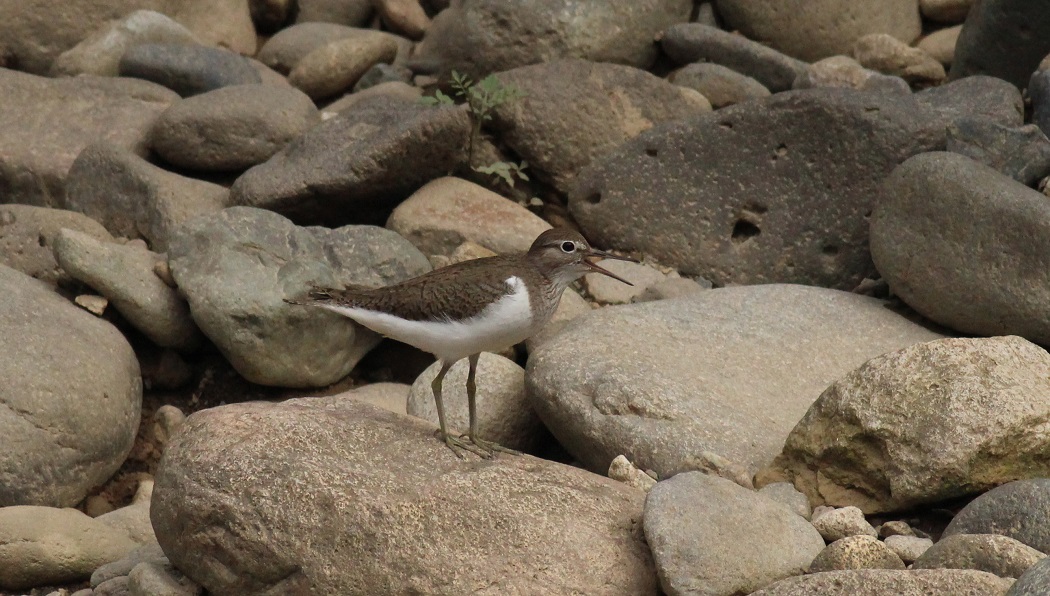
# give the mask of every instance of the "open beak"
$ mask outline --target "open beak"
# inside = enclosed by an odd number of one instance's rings
[[[635,285],[625,279],[614,274],[591,261],[589,259],[593,257],[608,259],[620,260],[638,263],[637,259],[616,255],[592,248],[587,256],[583,259],[583,263],[595,271],[617,280],[630,286]]]

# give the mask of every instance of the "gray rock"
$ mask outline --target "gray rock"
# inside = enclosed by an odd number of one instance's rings
[[[191,31],[176,21],[161,13],[150,10],[137,10],[120,19],[107,23],[75,46],[60,54],[51,66],[51,75],[56,76],[73,76],[84,74],[118,77],[120,59],[128,48],[145,43],[159,43],[197,45],[201,43]]]
[[[806,63],[786,55],[748,38],[699,23],[682,23],[668,27],[661,40],[661,47],[676,63],[713,62],[752,78],[774,93],[790,89],[795,79],[806,70]]]
[[[176,232],[168,253],[171,270],[198,326],[217,346],[241,375],[253,383],[290,387],[317,387],[330,384],[347,375],[361,357],[376,345],[380,338],[347,318],[321,309],[288,305],[282,300],[302,295],[311,285],[338,286],[352,283],[374,287],[394,283],[425,272],[430,268],[424,256],[393,232],[369,226],[348,226],[337,229],[297,227],[282,216],[260,209],[237,207],[189,221]]]
[[[824,546],[823,540],[806,521],[770,499],[721,478],[690,471],[656,484],[646,498],[643,525],[646,539],[653,553],[662,589],[670,596],[689,594],[746,594],[779,579],[802,573]]]
[[[298,10],[296,17],[296,23],[312,23],[317,22],[325,24],[332,23],[354,27],[363,27],[368,25],[374,13],[372,0],[297,0]]]
[[[890,594],[897,596],[928,596],[932,595],[971,596],[1003,596],[1009,588],[1012,582],[989,573],[969,570],[918,570],[914,571],[871,569],[824,572],[782,580],[758,592],[754,592],[752,596],[882,596]]]
[[[366,29],[360,29],[330,22],[301,22],[297,24],[283,29],[268,40],[260,50],[257,57],[261,62],[283,74],[288,74],[306,55],[327,44],[344,39],[356,39],[361,40],[376,37],[391,39],[399,42],[399,56],[394,63],[399,63],[410,50],[412,45],[409,40],[387,33]]]
[[[807,66],[806,70],[791,84],[794,89],[807,89],[821,87],[839,87],[878,92],[910,94],[912,90],[905,80],[899,77],[886,75],[867,68],[851,57],[839,55],[825,58]]]
[[[405,66],[396,66],[384,63],[379,63],[368,69],[353,86],[353,92],[357,93],[384,83],[393,82],[405,83],[410,85],[413,77],[413,72]]]
[[[914,562],[913,568],[918,569],[951,568],[956,569],[971,569],[989,572],[1001,577],[1012,578],[1019,578],[1026,570],[1047,556],[1043,553],[1012,538],[996,534],[954,534],[945,537],[931,547]]]
[[[889,549],[899,556],[902,561],[907,564],[911,564],[923,555],[929,548],[933,546],[933,541],[929,538],[915,536],[899,535],[892,535],[885,538],[884,543]]]
[[[39,586],[75,582],[87,579],[95,568],[125,556],[136,545],[126,535],[91,518],[78,510],[33,506],[0,507],[0,550],[5,564],[0,567],[0,589],[20,591]]]
[[[195,583],[169,564],[163,564],[146,561],[138,564],[132,569],[128,576],[128,589],[131,596],[195,596],[201,593],[201,587]]]
[[[147,134],[155,119],[178,96],[162,87],[143,81],[87,76],[74,79],[50,79],[0,68],[0,130],[5,131],[0,137],[0,186],[3,190],[3,201],[50,207],[63,207],[67,172],[80,152],[88,145],[102,139],[140,155],[147,154]],[[47,122],[47,135],[32,123]]]
[[[815,511],[812,520],[813,525],[827,542],[834,542],[847,537],[863,535],[875,538],[878,534],[865,517],[862,511],[858,507],[849,506],[828,510],[819,515]]]
[[[56,237],[61,229],[66,228],[86,234],[100,241],[113,241],[112,237],[99,223],[80,213],[70,211],[23,205],[0,205],[0,264],[19,271],[49,284],[69,287],[73,282],[73,278],[59,267],[54,257],[52,248]]]
[[[527,251],[537,236],[552,226],[519,204],[476,184],[456,177],[446,176],[430,181],[395,208],[385,226],[411,241],[425,255],[450,255],[466,241],[474,242],[498,254],[513,254]]]
[[[123,532],[131,539],[140,545],[147,546],[157,545],[156,537],[149,518],[149,512],[154,484],[153,480],[141,480],[131,504],[100,515],[94,519],[116,530]]]
[[[982,119],[972,119],[962,118],[952,123],[948,129],[946,151],[963,155],[990,167],[1028,186],[1033,186],[1040,180],[1050,174],[1050,139],[1036,126],[1031,124],[1020,127],[1009,127]]]
[[[367,71],[376,64],[383,63],[389,64],[396,58],[399,46],[391,37],[378,35],[356,36],[333,41],[315,49],[301,59],[289,73],[288,79],[291,84],[316,100],[328,98],[350,90]]]
[[[808,573],[815,573],[840,570],[869,569],[898,569],[903,571],[906,567],[900,557],[875,537],[867,535],[853,535],[836,540],[823,549],[814,559],[808,569]]]
[[[481,353],[476,374],[478,427],[481,438],[516,450],[527,451],[533,447],[542,425],[526,399],[524,383],[524,370],[515,362],[497,354]],[[463,432],[468,431],[468,404],[465,385],[468,371],[468,361],[462,360],[449,370],[443,381],[443,399],[446,422],[450,428]],[[435,363],[424,371],[413,384],[407,402],[407,413],[426,420],[437,426],[438,420],[431,384],[440,368],[440,363]]]
[[[785,482],[778,482],[769,484],[759,489],[758,493],[779,503],[800,516],[808,520],[811,518],[812,510],[807,497],[795,488],[792,484]]]
[[[590,469],[604,472],[613,458],[622,454],[643,469],[653,469],[661,478],[701,466],[696,456],[708,450],[752,472],[781,450],[784,439],[826,385],[881,352],[941,337],[887,309],[881,300],[826,289],[786,285],[760,285],[712,290],[677,299],[602,309],[574,319],[559,333],[539,344],[529,355],[526,380],[528,394],[541,419],[565,447]]]
[[[320,116],[312,101],[297,89],[254,85],[239,85],[211,91],[175,103],[159,117],[150,134],[151,147],[166,161],[180,167],[202,171],[223,171],[240,170],[264,162],[289,143],[320,122]]]
[[[695,92],[669,83],[647,72],[627,66],[571,59],[526,66],[500,73],[497,77],[501,84],[517,89],[523,96],[495,107],[489,125],[502,142],[527,163],[529,175],[548,181],[559,191],[567,192],[578,172],[591,161],[659,123],[691,117],[711,110],[711,104]]]
[[[121,147],[105,142],[99,142],[86,147],[72,165],[65,183],[66,187],[65,207],[85,214],[102,224],[114,235],[130,238],[145,238],[153,250],[160,252],[166,251],[176,227],[197,215],[218,213],[229,201],[229,190],[216,184],[182,176],[163,170]]]
[[[155,562],[160,564],[167,563],[168,560],[159,544],[154,541],[152,544],[142,545],[131,550],[122,558],[98,567],[91,575],[90,585],[94,588],[117,577],[126,577],[136,565],[145,561]]]
[[[914,99],[940,113],[942,119],[938,123],[942,128],[960,118],[984,118],[1006,126],[1020,127],[1024,122],[1024,101],[1018,89],[1004,80],[989,76],[975,75],[920,91],[914,94]]]
[[[1049,286],[1041,281],[1050,269],[1045,261],[1050,249],[1050,207],[1044,195],[964,156],[951,153],[936,152],[918,155],[904,162],[886,180],[871,220],[871,253],[877,267],[894,293],[916,310],[932,320],[963,333],[981,335],[1019,335],[1039,343],[1050,343],[1050,314],[1043,307],[1042,289]],[[959,220],[957,213],[969,213],[965,223]]]
[[[583,281],[587,291],[593,299],[600,303],[609,304],[623,304],[631,302],[649,288],[658,284],[668,279],[668,275],[646,264],[607,259],[598,262],[597,264],[633,284],[629,285],[599,273],[590,273],[584,276]]]
[[[821,395],[787,438],[783,452],[770,469],[785,472],[812,501],[838,505],[853,504],[868,513],[896,511],[970,494],[1019,478],[1050,472],[1050,464],[1042,455],[1050,444],[1050,430],[1042,430],[1035,420],[1050,419],[1050,406],[1040,396],[1050,391],[1050,353],[1018,337],[946,339],[919,344],[874,358],[834,383]]]
[[[1025,87],[1030,76],[1040,62],[1050,51],[1050,38],[1039,35],[1032,35],[1032,31],[1044,31],[1050,28],[1050,13],[1039,3],[1026,0],[984,0],[975,4],[969,12],[956,46],[955,58],[948,78],[953,80],[978,74],[988,75],[1004,79],[1019,88]]]
[[[517,67],[564,58],[576,58],[648,68],[656,59],[658,51],[652,40],[670,25],[688,20],[692,7],[690,0],[646,0],[642,2],[559,0],[539,0],[525,4],[512,0],[472,0],[455,3],[435,17],[423,40],[418,45],[413,58],[435,74],[447,75],[452,69],[476,77]]]
[[[268,161],[250,169],[237,179],[231,190],[232,203],[274,210],[297,221],[333,223],[384,219],[395,205],[432,179],[445,175],[465,161],[470,125],[466,111],[457,108],[425,106],[417,102],[391,102],[377,97],[366,105],[361,104],[323,122],[283,149]]]
[[[1045,596],[1050,585],[1050,556],[1042,560],[1031,567],[1017,580],[1006,594],[1006,596]]]
[[[194,413],[171,443],[160,466],[151,514],[158,538],[173,563],[212,594],[270,593],[465,593],[482,588],[505,594],[539,594],[655,595],[658,586],[639,523],[644,493],[575,468],[525,456],[501,456],[493,460],[459,459],[434,435],[432,424],[387,412],[351,399],[311,398],[276,404],[259,402],[224,406]]]
[[[787,5],[771,4],[762,0],[719,0],[716,8],[730,30],[738,30],[748,38],[759,40],[784,53],[806,61],[815,61],[832,55],[848,53],[855,40],[870,33],[888,33],[908,44],[920,34],[921,24],[917,0],[894,0],[872,3],[857,3],[850,0],[823,0]]]
[[[163,260],[163,256],[138,247],[101,241],[87,234],[66,229],[59,233],[54,243],[55,259],[70,275],[91,287],[107,298],[128,321],[159,346],[191,351],[200,345],[201,336],[190,315],[189,307],[176,291],[165,284],[153,271],[155,262]]]
[[[850,290],[874,272],[868,247],[868,215],[875,202],[879,182],[907,156],[943,146],[948,115],[906,95],[865,93],[847,89],[815,89],[787,92],[725,108],[711,114],[659,126],[627,142],[582,170],[569,196],[569,207],[587,237],[598,245],[642,252],[686,275],[700,275],[718,284],[753,284],[785,281]],[[814,167],[834,154],[835,168]]]
[[[9,268],[0,265],[0,284],[5,299],[0,302],[0,380],[0,445],[0,506],[23,505],[73,506],[84,498],[88,491],[104,482],[119,468],[132,447],[139,421],[142,391],[139,364],[129,343],[116,328],[64,300],[42,283]]]
[[[942,538],[958,534],[999,534],[1013,538],[1043,553],[1050,552],[1050,478],[1035,478],[1006,483],[987,492],[972,501],[958,513],[945,530]]]
[[[149,43],[129,47],[120,59],[119,76],[144,79],[160,84],[186,97],[229,86],[261,83],[261,75],[241,56],[224,48],[170,44]]]
[[[715,109],[756,98],[766,97],[770,95],[770,91],[756,80],[719,64],[704,62],[700,62],[687,65],[671,73],[667,79],[674,84],[692,89],[706,97]]]

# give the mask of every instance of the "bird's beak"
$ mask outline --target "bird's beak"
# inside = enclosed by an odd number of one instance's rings
[[[583,263],[595,271],[610,277],[628,285],[633,286],[634,284],[626,280],[601,267],[588,259],[594,257],[608,259],[620,260],[637,263],[637,259],[616,255],[592,248],[586,258],[583,259]]]

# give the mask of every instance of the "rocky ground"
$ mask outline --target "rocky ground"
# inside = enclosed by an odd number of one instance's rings
[[[618,0],[31,0],[0,6],[0,468],[0,593],[37,595],[368,594],[1050,595],[1050,343],[1050,24],[1050,9],[1035,0],[762,1]],[[552,324],[521,346],[481,357],[478,381],[482,434],[528,454],[460,460],[434,437],[433,359],[333,314],[285,304],[312,285],[387,285],[456,261],[521,251],[551,225],[577,228],[596,246],[641,259],[607,264],[635,287],[590,275],[565,294]],[[445,379],[451,425],[466,426],[465,362]]]

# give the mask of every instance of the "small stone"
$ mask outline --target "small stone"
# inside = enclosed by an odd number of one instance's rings
[[[756,80],[719,64],[706,62],[700,62],[687,65],[669,75],[668,80],[676,85],[694,89],[708,99],[714,109],[720,108],[754,98],[770,96],[770,90]]]
[[[880,525],[877,529],[878,535],[884,539],[895,535],[912,537],[918,535],[912,527],[906,522],[893,520],[895,521],[888,521]]]
[[[855,535],[836,540],[823,549],[815,558],[809,567],[808,573],[853,569],[906,569],[905,565],[901,558],[875,537],[867,535]]]
[[[833,542],[846,537],[862,535],[877,538],[877,532],[865,518],[863,513],[859,508],[852,506],[833,509],[818,516],[815,511],[812,521],[814,526],[826,541]]]
[[[97,316],[102,316],[108,306],[109,302],[105,297],[91,294],[82,294],[75,297],[74,302],[79,306]]]
[[[373,3],[384,22],[390,30],[402,34],[411,39],[417,40],[422,38],[430,24],[430,19],[418,0],[375,0]]]
[[[97,222],[82,214],[71,211],[24,205],[0,205],[0,264],[12,268],[49,284],[64,287],[72,287],[74,280],[69,274],[60,268],[54,257],[53,246],[55,239],[64,227],[87,234],[101,241],[113,241],[112,236]]]
[[[854,59],[848,56],[839,55],[825,58],[807,66],[805,71],[793,82],[793,89],[805,89],[821,87],[841,87],[872,91],[883,91],[910,94],[911,90],[907,82],[900,77],[886,75],[864,67]]]
[[[1005,578],[1018,578],[1031,567],[1046,557],[1045,554],[1013,538],[996,534],[954,534],[943,537],[914,562],[913,568],[918,569],[949,568],[985,571]]]
[[[120,59],[119,68],[120,76],[145,79],[165,86],[182,96],[187,97],[228,86],[261,83],[261,76],[242,56],[229,50],[198,45],[183,45],[164,43],[148,43],[129,47]]]
[[[783,482],[775,482],[762,487],[758,492],[763,495],[783,505],[808,520],[812,518],[812,510],[808,498],[794,487],[791,483]]]
[[[903,535],[891,535],[884,540],[885,546],[898,555],[903,562],[907,564],[913,563],[918,559],[933,545],[933,541],[929,538]]]
[[[165,444],[174,434],[186,419],[186,416],[177,406],[166,404],[157,409],[153,418],[156,429],[153,434]]]
[[[941,63],[920,49],[911,47],[894,37],[887,34],[879,33],[864,36],[857,40],[853,49],[853,56],[865,67],[890,75],[899,76],[912,85],[919,87],[926,87],[936,85],[944,81],[946,77],[946,73]]]
[[[648,492],[656,485],[657,481],[640,469],[635,466],[623,455],[619,455],[612,461],[607,475],[611,478],[643,491]]]
[[[290,83],[304,92],[313,99],[322,99],[336,95],[349,89],[376,63],[391,63],[397,55],[399,45],[388,37],[376,35],[364,37],[354,37],[331,42],[314,50],[300,60],[290,72],[288,78]]]
[[[925,52],[946,67],[950,66],[954,59],[955,49],[958,39],[962,29],[962,24],[952,27],[938,30],[931,33],[918,42],[917,48]]]
[[[56,76],[73,76],[84,74],[115,77],[119,75],[120,60],[128,48],[145,43],[168,43],[188,45],[202,44],[191,31],[165,14],[149,10],[136,10],[121,19],[107,23],[76,45],[59,55],[51,66],[51,75]]]

